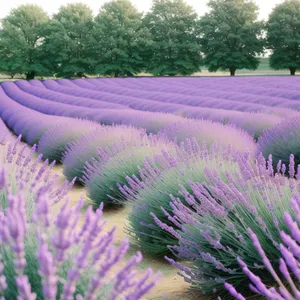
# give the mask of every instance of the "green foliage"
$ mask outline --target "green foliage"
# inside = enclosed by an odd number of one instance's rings
[[[150,30],[151,36],[151,42],[147,59],[148,64],[146,70],[154,75],[159,76],[167,75],[172,76],[179,74],[182,75],[189,75],[200,70],[201,61],[200,46],[195,30],[197,19],[197,15],[191,6],[187,5],[183,0],[154,0],[151,11],[144,17],[144,26]]]
[[[43,63],[46,54],[42,51],[44,40],[44,28],[50,20],[47,15],[38,5],[20,5],[17,9],[13,9],[9,15],[2,20],[2,27],[0,33],[0,72],[13,76],[16,74],[26,74],[27,79],[31,79],[38,75],[50,75],[49,71]]]
[[[95,19],[95,27],[92,33],[94,44],[92,48],[92,56],[96,59],[95,74],[107,75],[116,77],[121,76],[131,76],[135,75],[143,70],[145,65],[144,59],[144,54],[146,47],[149,42],[149,33],[147,29],[142,26],[142,14],[133,6],[129,0],[114,0],[103,5]]]
[[[191,209],[184,211],[186,215],[191,215],[189,224],[183,222],[183,228],[179,233],[181,240],[178,253],[185,267],[189,267],[192,275],[186,274],[187,279],[191,279],[191,287],[201,290],[204,294],[212,294],[215,290],[220,294],[224,290],[223,286],[224,282],[233,283],[249,294],[249,284],[236,259],[240,258],[248,264],[253,272],[261,277],[264,282],[270,283],[274,280],[266,268],[262,267],[263,263],[251,241],[247,229],[253,227],[262,244],[265,251],[273,263],[277,271],[280,253],[277,247],[280,242],[280,230],[286,230],[282,215],[286,212],[292,212],[288,202],[293,194],[288,181],[280,177],[282,181],[282,186],[277,185],[273,179],[263,182],[264,178],[258,178],[242,182],[237,180],[237,184],[216,183],[205,187],[210,190],[218,185],[223,186],[222,191],[226,188],[227,193],[231,193],[230,202],[225,203],[224,196],[213,204],[216,208],[219,204],[226,213],[222,216],[215,214],[211,211],[201,214],[201,205],[203,201],[199,195],[191,194],[197,199],[195,207],[198,211],[196,215]],[[212,192],[213,197],[217,199],[216,195]],[[216,282],[216,278],[221,279]]]
[[[291,75],[295,75],[296,70],[300,68],[300,0],[287,0],[276,6],[272,13],[270,15],[267,25],[267,37],[268,47],[273,51],[270,58],[270,65],[274,70],[286,69],[290,69]]]
[[[152,213],[166,225],[178,230],[174,223],[168,217],[162,209],[163,208],[167,213],[172,214],[172,210],[170,206],[171,199],[170,195],[180,199],[188,206],[184,198],[184,193],[180,191],[181,187],[191,192],[189,181],[200,182],[209,182],[209,180],[205,175],[205,169],[208,167],[215,168],[222,178],[226,181],[226,171],[233,172],[239,167],[234,163],[231,154],[225,161],[220,150],[211,154],[200,152],[196,155],[189,158],[184,158],[182,163],[178,158],[178,164],[169,168],[163,169],[162,167],[165,163],[164,159],[155,162],[156,166],[150,172],[147,166],[147,161],[144,162],[144,169],[148,174],[157,173],[156,177],[144,180],[143,187],[137,193],[128,195],[128,200],[133,202],[132,210],[128,217],[128,225],[126,230],[130,237],[132,242],[139,246],[141,250],[152,255],[161,256],[166,254],[170,254],[169,246],[173,246],[178,244],[178,239],[163,228],[159,226],[153,218]],[[159,175],[158,169],[162,169]]]
[[[89,51],[91,40],[91,35],[90,33],[94,25],[92,11],[89,7],[81,3],[77,3],[73,4],[67,4],[66,6],[62,6],[57,14],[55,14],[53,18],[46,28],[47,34],[43,49],[47,56],[47,64],[53,68],[53,72],[60,77],[70,77],[75,76],[82,77],[93,72],[94,61]]]
[[[256,70],[259,64],[259,60],[258,55],[263,53],[264,41],[262,37],[263,23],[256,21],[258,13],[258,6],[251,0],[211,0],[208,4],[211,10],[200,19],[199,24],[199,31],[201,39],[202,51],[205,57],[204,62],[210,72],[215,72],[219,70],[225,70],[229,69],[232,77],[237,69],[243,69]]]
[[[138,175],[139,166],[141,166],[146,157],[153,157],[158,154],[164,149],[173,149],[175,154],[175,145],[171,143],[163,138],[152,136],[146,136],[141,139],[132,141],[121,147],[117,144],[115,148],[120,147],[120,149],[113,151],[106,151],[102,148],[103,153],[96,158],[92,163],[90,170],[87,167],[85,183],[89,196],[97,209],[103,201],[105,207],[123,205],[125,200],[124,197],[118,188],[119,185],[123,186],[126,182],[126,176]]]

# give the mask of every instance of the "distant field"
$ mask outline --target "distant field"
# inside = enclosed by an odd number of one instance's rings
[[[243,69],[236,72],[237,77],[238,76],[271,76],[288,75],[290,74],[289,70],[282,70],[276,71],[271,69],[269,65],[269,59],[267,58],[263,58],[261,59],[261,63],[258,68],[258,69],[254,71]],[[201,72],[194,73],[192,76],[229,76],[229,72],[221,72],[223,71],[215,72],[212,73],[207,70],[208,69],[202,68]],[[16,76],[12,79],[9,77],[0,74],[0,82],[2,81],[24,79],[20,76]],[[142,73],[138,76],[146,76],[150,78],[151,74]],[[51,79],[50,77],[44,78],[37,77],[37,79]],[[300,75],[300,71],[295,74]],[[94,77],[96,76],[92,76],[90,77]]]
[[[262,58],[259,66],[257,70],[253,71],[244,69],[240,70],[237,71],[236,74],[241,76],[246,75],[264,75],[268,76],[275,75],[288,75],[290,74],[289,70],[281,70],[277,71],[270,68],[269,63],[269,58]],[[229,72],[220,72],[212,73],[208,72],[208,70],[203,68],[201,73],[197,73],[193,75],[200,76],[229,76]],[[299,72],[296,74],[300,74]]]

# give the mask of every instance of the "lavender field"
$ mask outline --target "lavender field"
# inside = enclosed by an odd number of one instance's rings
[[[0,86],[0,196],[2,205],[0,213],[0,296],[9,299],[43,299],[208,299],[226,299],[230,293],[235,299],[248,299],[259,294],[267,299],[299,299],[300,264],[300,77],[172,77],[77,79],[4,81]]]

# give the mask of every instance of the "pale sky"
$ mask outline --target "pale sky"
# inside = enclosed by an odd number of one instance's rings
[[[35,4],[39,5],[50,15],[57,12],[60,6],[64,5],[68,3],[72,3],[81,2],[87,4],[94,12],[96,14],[103,3],[107,2],[109,0],[0,0],[0,18],[4,17],[9,13],[11,9],[15,8],[22,4]],[[267,19],[269,14],[275,5],[282,2],[282,0],[255,0],[260,8],[260,19]],[[209,0],[184,0],[189,4],[194,7],[198,14],[201,15],[208,11],[207,10],[206,4]],[[132,0],[132,2],[140,11],[147,12],[151,6],[151,0]]]

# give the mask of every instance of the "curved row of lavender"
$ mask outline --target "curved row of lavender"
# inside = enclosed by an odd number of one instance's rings
[[[171,80],[168,78],[159,78],[159,85],[157,91],[167,91],[172,90],[180,92],[189,93],[188,88],[193,95],[198,90],[207,89],[207,92],[212,91],[217,92],[218,90],[222,91],[225,98],[227,98],[232,92],[236,92],[244,94],[261,95],[286,98],[291,100],[295,100],[299,99],[299,91],[298,87],[299,83],[299,78],[295,78],[291,80],[287,77],[269,77],[266,76],[262,77],[237,77],[232,79],[230,78],[218,77],[210,78],[204,77],[198,78],[194,77],[190,78],[174,78]],[[120,86],[146,90],[151,90],[156,83],[157,86],[157,78],[144,78],[141,80],[136,80],[136,78],[130,78],[125,81],[121,79],[114,80],[113,84],[111,79],[107,78],[101,83],[111,84],[116,87]],[[101,81],[90,79],[91,82],[98,85]],[[177,84],[174,90],[174,82]],[[230,82],[230,90],[228,87]]]
[[[182,118],[171,114],[161,113],[155,113],[125,109],[117,110],[119,109],[97,109],[75,106],[68,104],[59,103],[43,99],[23,93],[16,85],[10,85],[10,91],[13,90],[11,94],[14,98],[11,98],[7,95],[2,87],[3,83],[0,87],[0,100],[1,98],[0,106],[7,108],[12,115],[13,113],[13,109],[9,109],[9,106],[14,107],[19,107],[29,108],[30,113],[37,112],[48,115],[45,119],[45,121],[52,117],[58,116],[85,119],[109,125],[114,124],[130,124],[139,127],[144,128],[149,132],[156,132],[167,124],[182,120]],[[5,109],[3,108],[0,113],[3,113]],[[6,116],[3,118],[6,123]],[[28,114],[24,113],[25,117]]]
[[[60,159],[62,154],[66,149],[68,143],[75,142],[84,133],[86,134],[84,146],[94,145],[98,145],[92,153],[99,147],[103,147],[108,139],[112,140],[112,137],[119,139],[123,135],[132,131],[131,127],[121,126],[117,127],[115,131],[114,127],[106,129],[89,121],[80,121],[75,119],[42,114],[36,111],[19,104],[7,96],[0,87],[0,96],[2,100],[0,103],[0,109],[1,117],[16,134],[22,134],[25,141],[30,144],[37,143],[41,140],[39,144],[39,149],[51,159]],[[159,116],[161,119],[150,118],[147,120],[141,115],[140,119],[134,117],[131,113],[122,117],[128,121],[126,123],[136,124],[141,121],[140,127],[146,127],[147,131],[157,132],[159,130],[171,140],[181,141],[187,137],[194,137],[200,142],[207,139],[207,143],[211,143],[212,140],[216,139],[225,144],[232,144],[235,149],[242,150],[249,149],[253,155],[257,149],[252,137],[244,131],[229,125],[225,125],[203,120],[186,120],[170,115],[154,113],[150,116],[155,117]],[[143,126],[148,122],[152,127],[150,131],[148,126]],[[39,105],[39,102],[35,103],[31,102],[32,106]],[[120,132],[118,138],[113,132]],[[97,127],[99,127],[98,134],[92,133],[97,131]],[[98,111],[96,111],[94,116],[98,117]],[[76,166],[70,165],[72,170]],[[43,107],[46,112],[48,107]],[[91,136],[90,142],[88,137]],[[85,125],[83,129],[81,125]],[[70,174],[74,174],[71,170]]]
[[[1,87],[9,97],[23,105],[43,113],[61,116],[75,117],[92,120],[106,124],[126,124],[144,127],[150,132],[156,132],[160,123],[167,124],[161,120],[174,119],[170,121],[180,120],[180,116],[185,117],[201,119],[207,119],[223,123],[229,123],[246,130],[257,139],[262,134],[263,130],[271,128],[283,120],[278,116],[260,113],[250,113],[238,111],[231,111],[222,109],[193,107],[186,105],[182,105],[144,100],[131,97],[130,102],[133,98],[135,104],[133,108],[141,109],[143,111],[127,108],[119,104],[111,103],[113,108],[106,109],[107,105],[97,96],[97,100],[86,98],[85,91],[90,92],[94,92],[78,88],[75,93],[73,87],[77,85],[65,80],[60,81],[67,85],[68,92],[77,94],[75,96],[62,93],[58,83],[51,81],[46,81],[43,83],[39,81],[32,81],[32,85],[25,81],[19,81],[15,83],[9,82],[4,82]],[[171,115],[167,116],[163,114],[152,114],[143,110],[149,110],[157,112],[168,112],[179,116],[177,117]],[[45,88],[44,84],[51,87],[55,87],[58,91],[49,90]],[[116,101],[123,104],[124,99],[122,97]],[[295,114],[296,112],[291,112],[285,111],[284,114]],[[105,101],[115,101],[111,97]],[[132,102],[126,104],[132,108]],[[159,125],[154,128],[153,124]],[[280,115],[283,113],[275,112]]]
[[[293,90],[289,87],[279,89],[276,94],[276,88],[270,88],[274,79],[273,77],[265,77],[253,85],[247,80],[241,88],[239,88],[236,80],[222,83],[218,82],[218,78],[192,78],[184,84],[181,83],[183,79],[179,78],[165,79],[161,78],[155,79],[142,78],[141,80],[133,78],[123,80],[119,79],[113,85],[110,80],[89,79],[87,81],[98,88],[106,88],[113,87],[116,91],[117,94],[119,89],[125,93],[132,93],[147,92],[153,94],[156,99],[158,94],[172,95],[173,94],[197,97],[199,99],[207,97],[217,99],[220,101],[226,100],[264,105],[269,106],[289,107],[290,106],[297,105],[297,101],[293,101],[300,99],[296,85]],[[265,86],[259,87],[261,80],[268,83],[267,87]],[[81,82],[86,80],[73,80],[78,85],[83,86]],[[190,105],[196,105],[198,101],[194,98]],[[192,86],[189,82],[195,83]],[[230,90],[228,87],[230,83]]]
[[[56,81],[50,80],[46,80],[41,83],[48,89],[61,92],[66,94],[83,97],[119,103],[125,104],[135,109],[145,110],[154,105],[162,105],[162,103],[177,104],[181,104],[196,107],[200,107],[219,108],[228,110],[247,111],[258,111],[263,112],[268,111],[274,105],[280,105],[291,100],[284,98],[275,99],[271,97],[264,98],[263,103],[259,103],[256,94],[254,98],[251,94],[247,96],[235,94],[231,99],[221,97],[222,93],[221,91],[218,95],[206,95],[202,91],[198,91],[194,95],[190,95],[189,89],[184,89],[181,94],[176,93],[176,87],[166,92],[152,92],[157,90],[153,85],[152,90],[148,91],[130,90],[122,88],[106,86],[105,87],[101,86],[99,88],[88,81],[83,79],[75,80],[69,80],[64,79]],[[273,109],[277,114],[284,113],[285,110],[275,106]],[[290,105],[298,105],[297,102],[291,102]],[[251,103],[251,99],[255,100],[255,103]],[[159,79],[157,84],[159,88]]]

